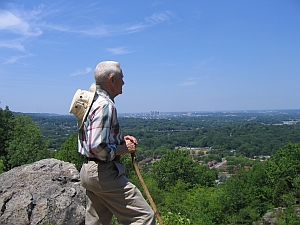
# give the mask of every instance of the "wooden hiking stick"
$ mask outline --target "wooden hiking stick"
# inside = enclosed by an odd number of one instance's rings
[[[150,194],[142,176],[138,167],[138,166],[135,153],[131,153],[132,161],[133,164],[138,177],[141,184],[147,197],[154,212],[159,222],[159,225],[163,225],[163,223],[157,208]]]

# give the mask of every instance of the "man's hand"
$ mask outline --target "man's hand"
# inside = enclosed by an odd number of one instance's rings
[[[116,154],[119,155],[131,153],[135,153],[136,151],[136,145],[138,144],[136,138],[134,136],[130,136],[128,135],[124,137],[124,141],[126,141],[120,145],[117,146],[117,150]]]
[[[129,140],[136,145],[138,144],[138,143],[135,137],[134,136],[130,136],[128,135],[124,137],[125,142],[126,141]]]
[[[131,140],[126,140],[125,138],[125,143],[127,147],[128,151],[128,153],[135,153],[136,151],[136,144]]]

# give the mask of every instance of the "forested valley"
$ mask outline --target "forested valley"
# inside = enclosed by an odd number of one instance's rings
[[[260,224],[264,215],[268,212],[277,212],[272,214],[277,220],[277,224],[300,224],[300,217],[294,210],[299,209],[300,191],[300,110],[283,110],[281,111],[239,112],[174,113],[154,115],[149,114],[133,115],[119,115],[119,121],[124,135],[132,135],[137,137],[138,141],[137,156],[143,177],[165,224],[175,225],[180,224],[211,225],[240,224]],[[80,170],[83,159],[77,152],[76,117],[68,116],[44,114],[28,114],[12,112],[7,108],[0,110],[0,174],[15,167],[37,161],[44,158],[54,158],[73,163]],[[130,155],[122,156],[122,162],[126,165],[128,177],[143,191],[132,165]],[[208,166],[209,162],[215,162],[217,166]],[[115,218],[114,224],[119,224]]]

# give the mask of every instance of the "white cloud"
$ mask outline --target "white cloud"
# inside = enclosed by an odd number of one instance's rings
[[[156,13],[150,16],[151,17],[146,17],[144,22],[131,23],[123,24],[105,24],[99,25],[98,23],[95,27],[91,27],[87,29],[82,29],[78,27],[74,26],[75,27],[58,24],[53,24],[44,22],[42,25],[43,28],[51,30],[56,30],[61,32],[72,33],[83,34],[89,36],[98,36],[102,37],[120,35],[124,34],[128,34],[140,32],[148,27],[154,26],[160,23],[170,20],[173,16],[172,12],[168,11],[163,13]]]
[[[41,24],[44,29],[53,30],[54,30],[62,32],[79,32],[77,31],[73,31],[70,27],[63,25],[56,25],[44,22]]]
[[[4,10],[0,9],[0,32],[2,32],[0,43],[0,48],[6,48],[16,50],[23,52],[27,52],[25,50],[24,44],[29,38],[39,36],[43,33],[40,27],[36,25],[37,20],[38,20],[37,16],[40,12],[40,10],[23,11],[17,8],[13,5],[10,10]],[[9,64],[14,63],[19,61],[24,56],[14,56],[8,59],[4,62]]]
[[[25,14],[21,14],[18,12],[9,11],[5,10],[0,10],[0,30],[6,31],[20,35],[24,37],[37,36],[42,34],[42,33],[41,29],[37,26],[35,25],[34,21],[30,21],[33,19],[33,14],[36,14],[36,12],[34,13]]]
[[[12,64],[20,61],[18,60],[27,56],[22,56],[18,55],[20,56],[16,56],[10,57],[8,60],[7,58],[3,64]]]
[[[106,50],[114,55],[121,55],[131,53],[132,51],[127,50],[126,47],[120,47],[116,48],[110,48],[106,49]]]
[[[92,70],[92,68],[88,67],[84,70],[78,70],[70,75],[70,76],[74,76],[83,75],[90,73]]]
[[[93,3],[88,3],[90,4],[86,7],[91,8],[95,8],[95,6],[101,4],[101,2],[91,2]]]
[[[137,23],[139,24],[135,24],[127,26],[126,26],[124,30],[126,34],[127,33],[132,33],[139,32],[147,27],[148,26],[142,23]]]
[[[57,24],[45,23],[43,23],[43,28],[50,30],[54,30],[67,33],[74,33],[81,34],[89,36],[94,36],[103,37],[120,35],[125,34],[129,34],[139,32],[146,28],[148,26],[146,25],[141,23],[137,24],[130,24],[110,25],[97,25],[97,26],[86,29],[81,29],[81,28]]]
[[[113,26],[103,25],[98,25],[94,27],[87,29],[82,29],[74,26],[62,24],[54,24],[47,22],[43,22],[42,25],[43,28],[46,29],[54,31],[57,31],[66,33],[70,33],[81,34],[89,36],[106,36],[119,32],[118,29],[114,28]]]
[[[166,11],[166,12],[159,13],[155,13],[145,19],[146,21],[147,22],[153,25],[155,25],[162,22],[169,21],[173,16],[174,18],[174,14],[170,11]]]
[[[2,58],[4,59],[3,64],[11,64],[18,63],[24,65],[29,65],[26,63],[21,62],[20,58],[21,59],[26,58],[34,56],[33,54],[24,52],[22,55],[17,55],[11,56],[8,58]]]
[[[6,48],[26,52],[26,44],[31,43],[33,37],[40,37],[46,29],[50,32],[56,31],[66,33],[72,33],[80,35],[104,37],[121,35],[126,34],[130,34],[143,31],[145,29],[170,20],[174,16],[171,11],[167,11],[153,14],[150,16],[145,18],[144,21],[138,22],[119,24],[107,24],[91,23],[90,27],[80,27],[75,19],[69,20],[60,20],[61,22],[54,22],[51,18],[57,18],[63,15],[63,11],[52,7],[53,5],[47,8],[43,5],[40,5],[30,10],[25,9],[24,6],[20,6],[13,4],[9,4],[7,10],[0,9],[0,32],[5,35],[1,35],[0,44],[0,48]],[[106,50],[115,55],[127,54],[133,52],[123,47],[117,48],[109,48]],[[15,60],[8,60],[12,63]],[[87,17],[92,20],[92,17]],[[90,7],[91,5],[86,6]]]
[[[114,25],[115,24],[103,24],[101,25],[97,24],[96,26],[82,29],[76,25],[67,25],[66,21],[62,24],[55,24],[50,21],[41,20],[46,18],[53,13],[57,14],[62,12],[56,11],[47,12],[42,4],[35,9],[26,11],[22,8],[17,8],[17,5],[12,5],[10,10],[0,10],[0,30],[16,34],[23,37],[29,37],[42,35],[43,33],[42,29],[46,29],[69,33],[75,33],[88,35],[93,36],[104,36],[119,35],[139,32],[148,27],[156,25],[163,22],[168,21],[175,15],[170,11],[161,12],[159,13],[155,13],[148,17],[146,17],[144,22],[140,22]]]
[[[98,26],[90,29],[84,30],[80,30],[80,29],[74,32],[78,32],[86,35],[93,36],[107,36],[113,34],[117,33],[116,32],[113,28],[113,27],[108,26],[104,25],[100,26]]]
[[[21,43],[21,41],[17,40],[13,40],[11,41],[0,41],[0,47],[3,47],[17,50],[21,51],[25,51],[24,47]]]
[[[154,1],[151,5],[151,7],[155,7],[160,5],[163,4],[163,1]]]
[[[146,17],[144,22],[140,22],[128,24],[110,25],[104,25],[95,27],[85,30],[78,29],[70,30],[72,32],[76,32],[94,36],[96,35],[99,36],[107,36],[116,35],[129,34],[133,33],[140,32],[148,27],[154,26],[158,24],[163,22],[168,21],[173,17],[174,17],[173,13],[170,11],[165,11],[167,12],[159,13],[155,13],[150,16],[151,17]]]
[[[180,86],[192,86],[197,84],[197,82],[193,79],[195,78],[189,78],[188,80],[180,83]]]

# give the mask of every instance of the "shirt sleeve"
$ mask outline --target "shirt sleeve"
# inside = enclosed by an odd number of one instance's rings
[[[87,134],[88,132],[88,147],[90,154],[99,159],[105,161],[110,161],[114,159],[116,155],[116,148],[117,148],[116,144],[111,136],[111,135],[115,113],[115,107],[109,104],[105,104],[94,111],[89,117],[89,124]]]

